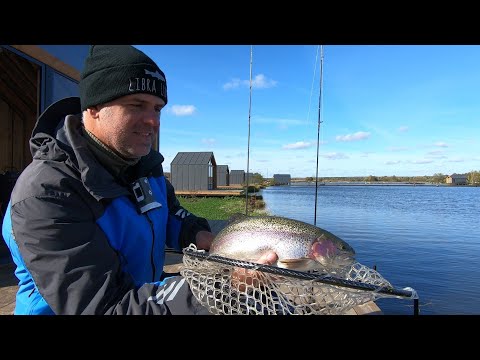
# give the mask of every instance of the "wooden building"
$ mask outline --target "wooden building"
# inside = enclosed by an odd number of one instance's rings
[[[180,191],[211,190],[216,189],[217,185],[217,167],[213,152],[179,152],[172,161],[170,169],[171,182],[175,189]]]
[[[273,176],[274,184],[277,185],[290,185],[291,183],[291,175],[289,174],[274,174]]]
[[[243,170],[231,170],[230,173],[230,185],[243,185],[245,182],[245,171]]]
[[[38,117],[47,107],[56,101],[66,97],[79,95],[78,83],[84,60],[88,53],[88,45],[0,45],[0,193],[1,216],[2,221],[9,201],[11,192],[18,176],[33,159],[30,151],[29,140]],[[9,251],[0,236],[0,258]]]
[[[230,185],[229,176],[229,169],[228,165],[217,165],[217,186],[228,186]]]
[[[467,185],[467,175],[465,174],[455,174],[455,173],[451,175],[446,177],[446,182],[447,184],[458,185]]]
[[[11,171],[21,172],[32,160],[29,147],[29,139],[37,118],[50,104],[64,97],[79,95],[78,85],[81,68],[88,51],[88,45],[0,45],[0,172]]]

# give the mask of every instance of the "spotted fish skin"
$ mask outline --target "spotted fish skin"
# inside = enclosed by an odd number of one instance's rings
[[[268,251],[274,251],[278,256],[278,261],[274,265],[285,268],[304,271],[316,269],[329,270],[353,264],[355,256],[355,251],[349,244],[335,235],[319,227],[300,221],[284,217],[274,216],[255,216],[251,217],[236,215],[234,219],[224,228],[219,232],[212,243],[209,253],[234,259],[254,262]]]

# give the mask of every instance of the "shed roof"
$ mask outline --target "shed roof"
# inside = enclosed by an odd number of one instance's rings
[[[211,160],[213,165],[217,165],[214,157],[213,152],[178,152],[174,159],[172,160],[171,165],[207,165]]]
[[[465,178],[469,177],[465,174],[458,174],[454,173],[449,176],[449,177],[457,179]]]
[[[229,172],[229,168],[228,165],[217,165],[217,171],[222,172]]]

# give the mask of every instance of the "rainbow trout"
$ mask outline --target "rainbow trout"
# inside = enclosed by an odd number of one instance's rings
[[[332,271],[351,265],[355,260],[355,250],[343,240],[329,232],[316,226],[303,222],[283,217],[271,216],[248,217],[244,215],[236,215],[225,228],[220,231],[212,242],[209,254],[240,260],[254,262],[267,251],[274,251],[278,256],[278,262],[273,266],[301,271],[317,270]]]

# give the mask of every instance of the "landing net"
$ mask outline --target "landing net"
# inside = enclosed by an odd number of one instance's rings
[[[396,289],[375,270],[357,262],[343,270],[329,273],[315,271],[309,272],[302,272],[248,262],[212,255],[198,249],[193,244],[183,250],[183,259],[184,267],[180,274],[185,278],[197,300],[213,314],[248,315],[289,315],[333,315],[344,314],[355,306],[386,297],[418,299],[417,293],[412,288]]]

